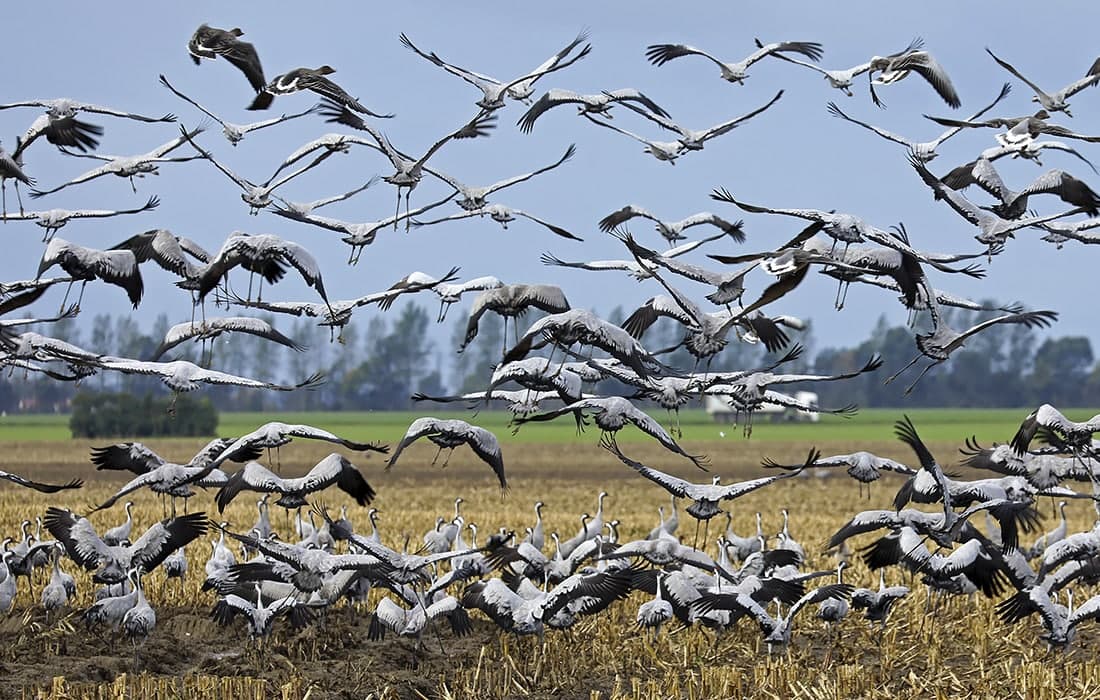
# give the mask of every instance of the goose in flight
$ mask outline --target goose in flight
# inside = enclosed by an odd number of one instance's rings
[[[309,90],[348,109],[377,118],[392,118],[394,114],[381,114],[373,112],[365,107],[334,82],[325,76],[337,72],[330,66],[324,65],[316,69],[301,67],[275,77],[272,81],[258,91],[255,100],[245,109],[254,110],[264,110],[270,107],[276,95],[285,95],[304,90]]]
[[[178,96],[221,125],[223,134],[232,146],[237,146],[247,133],[272,126],[316,112],[319,107],[315,106],[302,112],[289,115],[284,114],[278,117],[245,124],[237,124],[224,120],[196,101],[172,86],[162,73],[159,77],[162,85]]]
[[[1075,81],[1053,93],[1048,93],[1024,76],[1011,64],[1000,58],[987,47],[986,52],[993,58],[996,63],[1026,84],[1036,94],[1032,97],[1032,101],[1039,103],[1047,113],[1064,112],[1067,116],[1072,117],[1067,99],[1086,88],[1096,85],[1100,78],[1100,73],[1087,75]]]
[[[948,106],[955,108],[961,107],[961,102],[949,77],[946,72],[930,53],[920,50],[924,41],[918,37],[911,43],[909,48],[900,54],[873,59],[868,72],[870,91],[873,103],[880,108],[886,106],[879,98],[874,88],[875,84],[884,85],[894,83],[908,76],[911,72],[915,72],[927,81]],[[873,76],[877,71],[878,77]]]
[[[483,111],[490,112],[503,108],[505,104],[505,97],[528,103],[534,91],[534,83],[543,76],[569,66],[588,55],[591,50],[591,44],[585,44],[576,56],[569,56],[573,49],[588,39],[587,31],[583,31],[563,49],[531,71],[506,83],[497,79],[456,66],[441,59],[435,52],[427,53],[416,47],[404,32],[399,37],[401,44],[421,57],[481,90],[483,96],[476,103]]]
[[[743,228],[743,221],[730,222],[710,212],[700,212],[678,221],[669,221],[661,219],[639,206],[629,204],[606,216],[598,222],[600,230],[607,233],[634,218],[639,217],[651,220],[655,223],[655,230],[671,245],[677,241],[685,240],[684,231],[689,228],[702,225],[713,225],[737,243],[742,243],[746,240]]]
[[[636,89],[627,88],[586,95],[567,90],[554,88],[543,94],[518,121],[517,123],[523,133],[530,133],[536,120],[549,109],[564,104],[578,104],[578,113],[586,116],[599,115],[611,119],[610,110],[615,103],[627,101],[637,102],[652,112],[665,117],[670,115],[652,100]]]
[[[134,179],[157,173],[159,164],[171,162],[185,162],[197,159],[202,156],[168,156],[168,154],[199,133],[203,132],[203,127],[198,127],[146,153],[132,156],[113,156],[94,154],[79,154],[67,152],[70,156],[87,158],[103,161],[104,164],[80,175],[67,182],[47,190],[32,190],[30,194],[33,199],[51,194],[73,185],[83,183],[110,174],[129,179],[133,192],[137,191]]]
[[[376,493],[360,472],[348,459],[334,452],[320,461],[303,476],[295,478],[282,478],[255,461],[248,462],[242,469],[232,475],[216,495],[216,501],[220,513],[243,490],[280,494],[276,504],[288,509],[309,505],[305,498],[334,484],[355,499],[360,506],[369,505]]]
[[[77,280],[82,283],[80,294],[75,306],[79,308],[84,288],[89,281],[100,280],[123,288],[134,308],[138,306],[143,296],[144,286],[135,254],[129,250],[98,250],[77,245],[54,236],[48,243],[39,265],[38,272],[39,278],[46,271],[56,265],[61,267],[71,279],[69,289]],[[68,295],[68,290],[62,304],[63,308]]]
[[[1068,153],[1088,165],[1093,172],[1100,174],[1093,163],[1074,148],[1060,141],[1046,141],[1024,140],[1017,143],[995,146],[986,149],[979,154],[980,158],[993,161],[1006,156],[1010,156],[1014,159],[1021,158],[1032,161],[1038,166],[1042,167],[1041,157],[1044,151],[1049,149]]]
[[[173,348],[187,341],[197,339],[202,341],[203,345],[210,341],[212,354],[214,341],[224,333],[243,333],[266,339],[302,353],[306,348],[283,334],[261,319],[248,317],[224,317],[219,318],[204,319],[199,322],[188,322],[177,324],[168,329],[163,340],[149,359],[155,361]],[[209,364],[211,358],[207,355],[205,364]]]
[[[504,464],[499,443],[495,435],[488,430],[458,419],[444,420],[432,417],[420,417],[412,422],[387,463],[386,470],[394,466],[403,450],[421,437],[426,437],[435,444],[438,448],[433,464],[443,449],[453,450],[463,444],[468,444],[479,458],[486,462],[497,476],[502,490],[507,490],[507,483],[504,472]],[[449,453],[444,465],[445,467],[450,457]]]
[[[1032,115],[1006,118],[994,118],[981,121],[960,120],[924,115],[928,119],[940,125],[951,127],[959,126],[967,128],[986,128],[1005,129],[1004,132],[996,134],[995,138],[1002,147],[1008,148],[1012,147],[1021,148],[1029,146],[1037,136],[1042,134],[1094,143],[1100,141],[1100,136],[1092,136],[1080,134],[1060,125],[1046,123],[1050,116],[1048,110],[1040,109]]]
[[[686,453],[659,423],[627,399],[621,396],[584,398],[544,413],[513,418],[514,434],[525,423],[536,421],[548,421],[570,413],[591,415],[597,427],[599,427],[609,444],[615,445],[615,434],[629,423],[656,440],[667,449],[690,460],[698,467],[705,470],[706,457]]]
[[[219,55],[242,72],[256,93],[261,92],[267,84],[258,54],[253,44],[238,39],[244,33],[239,27],[226,30],[210,26],[203,23],[194,32],[188,43],[188,51],[195,65],[200,65],[203,59],[216,60]]]
[[[868,61],[844,70],[828,70],[812,63],[791,57],[782,52],[773,53],[776,58],[805,67],[821,74],[831,87],[841,90],[849,97],[854,96],[851,87],[855,78],[872,70],[874,66],[883,66],[888,65],[889,61],[919,50],[923,45],[923,40],[918,37],[903,50],[883,57],[874,56]],[[758,40],[756,45],[761,46]]]
[[[862,127],[874,133],[887,140],[900,144],[905,147],[916,157],[926,163],[931,161],[938,155],[937,150],[942,144],[962,130],[963,126],[952,126],[943,132],[933,140],[918,143],[868,123],[852,118],[842,111],[835,102],[829,102],[827,106],[828,112],[832,115]],[[1004,83],[999,94],[991,103],[968,118],[964,121],[972,122],[978,119],[1002,100],[1010,91],[1010,83]]]
[[[648,46],[645,54],[647,59],[656,66],[662,66],[673,59],[690,55],[698,55],[708,59],[719,66],[721,78],[729,82],[742,84],[747,75],[746,70],[758,61],[770,55],[778,55],[789,52],[805,56],[816,62],[822,57],[822,45],[815,42],[785,41],[764,45],[757,38],[756,43],[758,49],[742,61],[727,63],[704,51],[689,45],[679,44],[657,44]]]
[[[650,111],[644,110],[628,102],[623,102],[623,106],[639,114],[667,130],[678,134],[678,140],[684,151],[702,150],[706,141],[728,133],[743,123],[764,112],[777,102],[783,96],[784,90],[779,90],[776,95],[763,105],[745,114],[728,120],[706,129],[698,130],[689,129],[680,125],[668,118]]]
[[[78,210],[56,209],[37,211],[28,211],[17,214],[5,214],[5,220],[30,220],[45,230],[43,242],[48,243],[56,232],[73,220],[93,218],[106,218],[115,216],[141,213],[157,208],[160,203],[159,197],[155,195],[149,198],[144,205],[132,209],[114,210]]]

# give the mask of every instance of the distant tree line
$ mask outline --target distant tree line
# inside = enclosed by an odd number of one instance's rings
[[[850,381],[818,384],[814,389],[819,394],[821,406],[852,402],[869,407],[923,406],[928,407],[1014,407],[1033,406],[1046,402],[1059,406],[1094,406],[1100,396],[1100,363],[1096,363],[1089,338],[1077,336],[1049,337],[1039,344],[1034,332],[1021,326],[997,324],[968,339],[964,347],[952,354],[949,360],[931,369],[907,397],[903,392],[931,360],[923,358],[890,384],[884,384],[884,379],[910,362],[917,353],[913,339],[914,329],[903,326],[889,326],[884,318],[880,318],[870,337],[853,347],[822,349],[816,356],[813,369],[823,374],[860,367],[872,353],[879,353],[884,359],[883,369]],[[953,328],[965,328],[995,314],[944,309],[945,317]]]
[[[217,370],[263,380],[295,383],[320,370],[327,382],[311,391],[277,392],[231,387],[204,387],[198,392],[219,410],[278,411],[321,410],[408,410],[413,392],[432,394],[461,393],[486,389],[492,369],[501,360],[504,322],[492,314],[482,318],[477,336],[462,353],[456,352],[466,334],[466,314],[454,314],[446,348],[432,341],[433,313],[414,303],[345,326],[338,342],[329,343],[326,330],[317,327],[316,320],[262,317],[308,349],[299,353],[248,335],[225,336],[214,343],[211,367]],[[907,397],[903,391],[929,360],[923,359],[890,385],[883,380],[918,354],[912,337],[921,327],[891,326],[882,316],[868,338],[850,347],[827,347],[816,351],[812,328],[789,335],[805,349],[800,358],[776,371],[830,374],[860,368],[874,352],[885,360],[881,370],[847,381],[787,387],[816,391],[823,407],[854,403],[866,407],[928,406],[959,407],[1019,407],[1048,402],[1063,406],[1092,406],[1100,392],[1100,368],[1087,337],[1050,337],[1039,344],[1033,332],[1018,326],[996,325],[972,338],[945,363],[931,370]],[[70,412],[74,396],[83,389],[137,396],[169,394],[157,378],[102,371],[75,386],[16,370],[0,376],[0,410],[11,412]],[[130,316],[99,314],[87,329],[68,319],[36,330],[101,353],[144,359],[151,357],[171,323],[163,314],[144,332]],[[682,348],[661,357],[667,364],[687,370],[729,370],[759,367],[776,356],[767,356],[760,345],[741,342],[732,333],[728,347],[704,367]],[[676,324],[663,318],[645,333],[644,345],[653,351],[676,346],[684,334]],[[944,316],[953,327],[963,328],[989,315],[947,309]],[[200,359],[198,343],[180,346],[163,359]],[[595,390],[622,393],[629,390],[609,381]],[[618,324],[626,316],[622,308],[614,308],[605,317]],[[521,320],[521,328],[533,321],[533,317]],[[508,344],[514,340],[509,322]]]
[[[180,436],[185,437],[214,435],[218,424],[218,414],[209,398],[181,395],[175,398],[150,394],[137,397],[122,393],[81,390],[73,397],[69,424],[72,436],[89,438],[120,437]]]

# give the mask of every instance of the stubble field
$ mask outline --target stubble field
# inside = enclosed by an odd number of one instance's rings
[[[993,602],[980,597],[929,602],[923,585],[898,571],[887,571],[887,583],[909,584],[914,592],[896,607],[879,644],[879,631],[855,613],[832,632],[810,614],[801,614],[789,649],[768,654],[756,626],[747,619],[723,635],[670,623],[656,640],[638,629],[633,619],[646,594],[639,593],[565,632],[548,630],[544,641],[505,635],[479,613],[472,613],[474,634],[457,640],[445,626],[425,636],[424,649],[391,634],[381,643],[366,640],[371,603],[352,608],[341,602],[318,624],[296,634],[281,626],[262,648],[249,641],[243,624],[221,629],[210,618],[214,595],[199,591],[212,534],[188,547],[189,573],[181,589],[158,571],[148,577],[148,594],[159,618],[156,630],[139,649],[109,634],[101,637],[85,630],[78,613],[91,602],[92,583],[67,560],[66,569],[77,576],[79,595],[67,615],[48,621],[36,600],[45,578],[37,578],[34,594],[22,587],[13,612],[0,622],[0,697],[130,698],[349,698],[490,697],[575,698],[858,697],[1094,697],[1100,694],[1099,630],[1085,623],[1068,653],[1052,653],[1038,640],[1039,622],[1034,618],[1009,628],[995,617]],[[619,520],[622,541],[643,537],[657,522],[657,507],[669,505],[665,494],[597,447],[592,433],[570,442],[505,444],[505,457],[511,489],[503,499],[488,468],[460,449],[445,470],[430,464],[435,448],[427,443],[413,445],[389,473],[377,457],[353,459],[376,490],[383,542],[400,550],[407,536],[414,548],[439,516],[452,517],[454,498],[463,497],[462,515],[484,533],[532,526],[534,501],[545,501],[546,529],[570,537],[580,528],[579,513],[594,512],[598,491],[608,491],[605,518]],[[780,508],[790,509],[792,535],[807,549],[806,570],[834,568],[835,558],[821,549],[828,536],[860,509],[887,508],[900,480],[886,477],[861,497],[855,483],[838,473],[835,477],[789,479],[732,503],[733,529],[744,536],[754,529],[755,512],[761,512],[766,533],[781,528]],[[56,504],[84,514],[124,481],[115,474],[96,473],[87,460],[90,441],[9,441],[5,469],[44,480],[87,479],[85,489],[48,496],[0,484],[0,533],[18,538],[19,523]],[[728,481],[763,475],[759,460],[801,461],[811,442],[746,439],[685,441],[687,449],[711,456],[711,470]],[[702,482],[710,477],[647,441],[628,440],[622,449],[636,460]],[[256,519],[255,501],[245,493],[218,517],[211,492],[193,497],[189,507],[229,521],[232,530],[245,531]],[[825,455],[864,449],[912,463],[906,447],[890,438],[888,426],[880,439],[856,444],[832,438],[819,444]],[[299,442],[281,450],[283,474],[302,474],[331,449]],[[134,497],[138,533],[161,516],[161,503],[151,493]],[[203,441],[149,441],[165,458],[186,460]],[[330,507],[348,506],[359,531],[367,531],[366,512],[333,491],[323,498]],[[877,588],[878,579],[855,555],[845,581]],[[1090,504],[1073,504],[1070,530],[1089,528],[1094,516]],[[955,464],[959,442],[928,440],[944,464]],[[121,505],[91,517],[99,531],[123,521]],[[681,511],[680,539],[692,542],[695,524]],[[708,551],[726,522],[720,516],[711,522]],[[273,525],[289,534],[289,522],[273,507]],[[1044,503],[1045,529],[1052,527],[1051,504]]]

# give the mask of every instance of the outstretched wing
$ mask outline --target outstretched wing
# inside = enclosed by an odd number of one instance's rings
[[[62,490],[81,488],[83,481],[79,479],[75,479],[65,484],[56,485],[39,482],[34,481],[18,475],[4,471],[0,471],[0,479],[4,479],[28,488],[36,490],[43,493],[55,493]]]

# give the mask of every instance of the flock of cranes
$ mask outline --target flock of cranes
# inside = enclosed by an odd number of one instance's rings
[[[40,602],[50,613],[66,605],[75,584],[60,567],[62,553],[104,587],[83,616],[89,627],[107,625],[138,641],[155,631],[156,613],[143,591],[143,576],[163,565],[171,576],[187,575],[183,547],[216,531],[203,587],[217,596],[212,617],[223,625],[242,615],[252,637],[267,637],[284,615],[294,627],[321,622],[315,612],[382,587],[390,592],[372,610],[371,639],[392,632],[417,638],[444,617],[456,635],[470,633],[469,610],[479,610],[508,633],[541,635],[599,613],[639,589],[654,597],[638,610],[637,623],[655,631],[672,619],[722,630],[749,616],[769,646],[790,644],[796,614],[811,607],[832,624],[857,608],[885,627],[891,606],[910,591],[902,585],[855,589],[836,568],[836,582],[807,590],[807,583],[835,571],[803,571],[804,550],[788,530],[742,538],[727,529],[713,550],[708,528],[724,502],[806,471],[843,466],[862,486],[888,470],[908,477],[889,509],[858,513],[831,538],[833,547],[862,532],[889,530],[862,554],[875,570],[895,565],[921,575],[924,585],[947,594],[1011,594],[998,608],[1009,623],[1039,611],[1047,643],[1064,648],[1078,623],[1100,617],[1100,597],[1076,608],[1056,603],[1056,593],[1075,579],[1095,580],[1097,532],[1048,532],[1034,548],[1022,549],[1019,535],[1036,529],[1038,497],[1095,499],[1062,482],[1097,483],[1099,417],[1077,424],[1046,404],[1027,417],[1008,448],[967,445],[968,463],[1003,475],[971,482],[949,478],[906,418],[896,431],[918,459],[915,468],[865,452],[823,458],[815,449],[798,465],[765,461],[777,474],[725,485],[717,474],[695,484],[624,455],[614,433],[631,423],[678,457],[706,471],[707,456],[691,454],[634,400],[645,399],[671,411],[710,393],[725,396],[748,418],[765,402],[850,416],[856,406],[811,407],[776,389],[797,382],[841,381],[881,369],[877,354],[834,376],[781,370],[803,352],[791,338],[806,322],[778,310],[781,300],[798,289],[811,267],[838,279],[837,309],[853,281],[887,288],[926,326],[913,333],[918,356],[887,382],[923,358],[931,361],[914,382],[992,324],[1047,327],[1058,313],[1004,304],[996,315],[961,331],[951,327],[940,307],[985,308],[934,287],[928,271],[980,278],[997,255],[1032,227],[1060,245],[1071,239],[1091,244],[1095,219],[1059,220],[1100,211],[1100,198],[1081,178],[1053,169],[1017,191],[1006,186],[993,164],[1001,157],[1036,159],[1047,148],[1085,156],[1045,135],[1088,142],[1098,139],[1047,122],[1075,94],[1100,82],[1099,69],[1054,93],[1046,93],[990,51],[996,63],[1030,88],[1043,109],[1030,117],[979,120],[1011,92],[1007,84],[992,103],[966,120],[934,118],[950,129],[933,142],[913,143],[829,105],[831,114],[908,147],[915,192],[924,186],[970,224],[978,247],[944,254],[921,250],[902,225],[885,231],[855,213],[753,204],[717,182],[712,197],[724,209],[666,221],[639,204],[622,205],[597,223],[622,243],[622,260],[566,261],[551,252],[541,255],[547,266],[628,273],[658,292],[619,325],[570,304],[561,285],[507,282],[489,274],[462,282],[455,266],[440,276],[415,270],[381,290],[348,301],[330,298],[319,262],[305,245],[274,234],[233,231],[215,253],[160,227],[104,249],[81,246],[53,235],[72,220],[152,212],[157,196],[137,210],[26,212],[3,211],[4,220],[32,221],[47,231],[36,279],[0,284],[0,363],[72,382],[106,371],[157,376],[175,393],[215,383],[287,391],[308,390],[325,380],[319,373],[285,384],[236,376],[183,360],[158,360],[185,341],[246,332],[302,352],[305,345],[251,316],[207,317],[207,302],[315,318],[335,334],[364,305],[388,309],[403,295],[435,294],[442,322],[450,306],[475,293],[461,350],[474,340],[489,311],[505,323],[504,347],[483,392],[447,397],[415,395],[416,401],[507,402],[516,426],[571,415],[580,430],[591,420],[602,432],[600,444],[630,468],[670,494],[672,510],[647,539],[622,542],[599,494],[595,516],[583,515],[579,532],[547,556],[540,504],[525,538],[518,523],[503,523],[481,544],[458,510],[425,535],[425,554],[386,546],[368,512],[372,536],[357,535],[354,510],[333,517],[316,495],[333,484],[365,508],[377,494],[351,458],[336,451],[295,479],[256,460],[297,438],[325,441],[354,452],[388,453],[388,469],[411,443],[426,437],[442,451],[469,445],[506,491],[505,460],[496,435],[466,421],[419,417],[395,446],[358,443],[311,426],[269,422],[246,436],[212,442],[185,465],[168,462],[136,442],[100,447],[91,454],[96,468],[132,471],[135,477],[94,510],[108,509],[145,487],[165,498],[164,518],[132,540],[130,508],[121,528],[100,536],[86,516],[51,505],[34,535],[28,518],[20,541],[6,540],[0,570],[0,609],[11,610],[19,581],[50,568]],[[256,45],[240,40],[243,31],[201,25],[187,46],[194,60],[223,58],[243,73],[254,94],[246,109],[264,110],[302,90],[321,96],[318,107],[245,126],[225,121],[161,76],[163,87],[217,123],[233,148],[251,131],[317,115],[344,128],[297,147],[265,181],[236,174],[203,136],[204,126],[180,126],[169,141],[139,156],[94,154],[104,128],[77,118],[98,113],[155,125],[178,120],[171,114],[155,118],[71,100],[29,100],[0,106],[45,108],[10,153],[0,149],[0,180],[31,188],[31,198],[51,197],[109,173],[131,182],[168,164],[232,180],[248,210],[335,232],[352,248],[348,264],[388,232],[473,217],[507,226],[523,217],[574,246],[582,237],[538,215],[489,201],[496,193],[565,166],[575,152],[571,145],[557,161],[490,185],[473,187],[436,167],[433,156],[456,141],[490,139],[513,100],[527,105],[516,126],[527,134],[556,107],[572,104],[586,121],[646,143],[646,153],[670,163],[737,129],[747,131],[782,104],[783,89],[762,106],[705,130],[687,129],[654,99],[630,87],[585,94],[559,88],[536,92],[592,50],[585,31],[531,71],[506,82],[448,62],[402,35],[399,41],[418,57],[479,89],[476,112],[446,124],[444,135],[417,157],[398,149],[382,130],[393,114],[373,112],[332,79],[333,67],[296,68],[267,80]],[[135,308],[142,302],[148,261],[172,274],[191,297],[190,319],[172,328],[152,358],[117,358],[19,327],[78,315],[87,283],[118,285]],[[917,39],[901,51],[843,70],[822,70],[823,46],[807,41],[756,42],[758,50],[736,63],[684,44],[651,44],[644,54],[656,67],[691,54],[712,60],[734,90],[757,62],[779,60],[821,73],[830,85],[854,97],[856,77],[865,74],[876,106],[883,88],[915,72],[952,109],[963,104],[946,71]],[[379,152],[392,171],[325,199],[301,204],[275,193],[340,152]],[[747,253],[727,247],[703,263],[683,260],[703,246],[752,243],[752,221],[731,221],[735,211],[800,220],[788,243]],[[178,514],[176,500],[194,498],[196,488],[215,488],[219,513],[244,490],[261,493],[256,524],[213,522],[202,511]],[[357,223],[318,215],[316,210],[345,201],[381,181],[397,188],[394,215]],[[943,142],[972,128],[1007,129],[975,159],[940,178],[927,169]],[[98,159],[104,164],[50,187],[27,148],[42,135],[67,156]],[[730,342],[759,343],[781,357],[759,368],[711,372],[710,363]],[[643,337],[661,316],[682,324],[684,337],[674,348],[646,348]],[[310,301],[272,301],[273,289],[292,267],[316,298]],[[13,317],[62,284],[68,286],[55,319]],[[271,494],[275,504],[296,512],[294,532],[276,533],[267,510]],[[609,377],[637,391],[632,397],[595,395],[585,389]],[[657,251],[626,226],[648,219],[669,248]],[[0,471],[4,479],[49,493],[79,488],[79,481],[54,486]],[[654,141],[618,125],[628,120],[675,134],[675,141]],[[450,191],[439,200],[410,202],[425,179]],[[1070,206],[1047,214],[1030,214],[1029,207],[1044,193]],[[679,535],[678,498],[697,525],[691,544]],[[697,359],[693,369],[668,365],[666,355],[682,346]],[[980,205],[958,192],[975,183],[998,201]],[[985,534],[968,521],[981,512],[998,524]],[[546,314],[522,330],[519,322],[532,308]],[[688,242],[688,230],[698,226],[714,234]],[[908,503],[938,504],[933,513],[907,508]],[[453,202],[458,213],[427,213]],[[42,276],[57,266],[64,276]]]
[[[79,587],[98,584],[93,603],[80,614],[89,628],[109,628],[138,643],[156,630],[156,611],[143,590],[144,577],[162,566],[168,579],[189,576],[184,547],[213,533],[202,590],[212,592],[212,619],[227,626],[240,614],[251,638],[264,639],[285,624],[294,629],[326,622],[321,612],[335,605],[363,603],[374,588],[385,592],[371,599],[368,640],[381,640],[387,630],[419,641],[445,618],[455,636],[472,632],[471,611],[478,610],[507,633],[539,636],[569,627],[641,591],[645,599],[637,609],[636,624],[656,634],[668,622],[723,631],[747,617],[755,622],[768,649],[790,645],[798,612],[808,609],[834,627],[856,610],[885,630],[891,607],[912,592],[910,586],[885,584],[892,567],[917,575],[930,594],[1000,597],[996,612],[1009,625],[1039,612],[1040,639],[1056,649],[1071,645],[1077,625],[1100,618],[1100,595],[1074,607],[1070,586],[1100,581],[1098,528],[1070,533],[1064,512],[1069,498],[1096,502],[1100,475],[1100,416],[1076,423],[1047,403],[1029,415],[1008,443],[987,448],[970,439],[962,450],[965,465],[997,475],[968,481],[949,477],[907,417],[895,423],[896,436],[914,453],[913,466],[865,452],[825,457],[813,449],[797,465],[763,461],[775,474],[732,484],[693,483],[627,457],[610,437],[600,443],[624,464],[666,491],[672,502],[646,537],[630,541],[619,539],[620,522],[605,511],[606,491],[595,496],[595,514],[582,513],[578,533],[567,540],[545,530],[542,502],[534,504],[534,523],[502,523],[479,543],[478,527],[463,518],[459,497],[450,516],[439,516],[417,553],[387,545],[372,507],[366,514],[343,507],[337,517],[322,504],[322,492],[335,485],[366,508],[377,494],[349,458],[334,452],[300,478],[285,478],[255,460],[295,439],[321,440],[355,451],[386,453],[388,446],[358,443],[307,425],[267,424],[240,438],[213,440],[184,465],[170,463],[139,442],[93,447],[91,461],[100,469],[135,472],[137,477],[94,510],[106,509],[144,487],[173,501],[171,512],[139,535],[128,500],[123,523],[99,533],[88,518],[56,505],[22,524],[21,539],[4,539],[0,584],[0,609],[10,612],[20,589],[26,587],[49,616],[68,608]],[[807,570],[809,546],[795,539],[786,509],[778,533],[765,532],[758,512],[756,532],[740,536],[730,529],[730,512],[721,505],[788,478],[841,466],[862,486],[889,471],[906,477],[887,508],[861,511],[842,524],[824,545],[837,554],[836,569]],[[218,489],[215,499],[219,512],[244,490],[262,493],[252,524],[210,520],[204,511],[176,514],[175,499],[195,496],[191,486]],[[419,435],[440,436],[440,448],[478,442],[456,422],[419,419],[390,460]],[[858,588],[843,578],[851,557],[850,538],[885,532],[858,550],[863,563],[879,573],[877,587]],[[1039,498],[1059,498],[1060,521],[1054,529],[1025,540],[1040,528]],[[14,484],[52,494],[82,487],[80,480],[53,486],[3,472]],[[288,512],[287,527],[280,532],[268,510],[270,496]],[[680,531],[681,498],[690,502],[681,511],[697,523],[692,539]],[[725,513],[726,530],[710,540],[710,520]],[[231,475],[217,468],[229,462],[244,463]],[[85,569],[91,578],[72,576],[65,568]],[[910,503],[935,504],[931,512],[908,507]],[[815,586],[810,582],[836,575],[836,582]],[[502,469],[499,451],[486,459]],[[971,524],[974,516],[985,516],[985,528]],[[1069,604],[1057,602],[1063,589]]]

